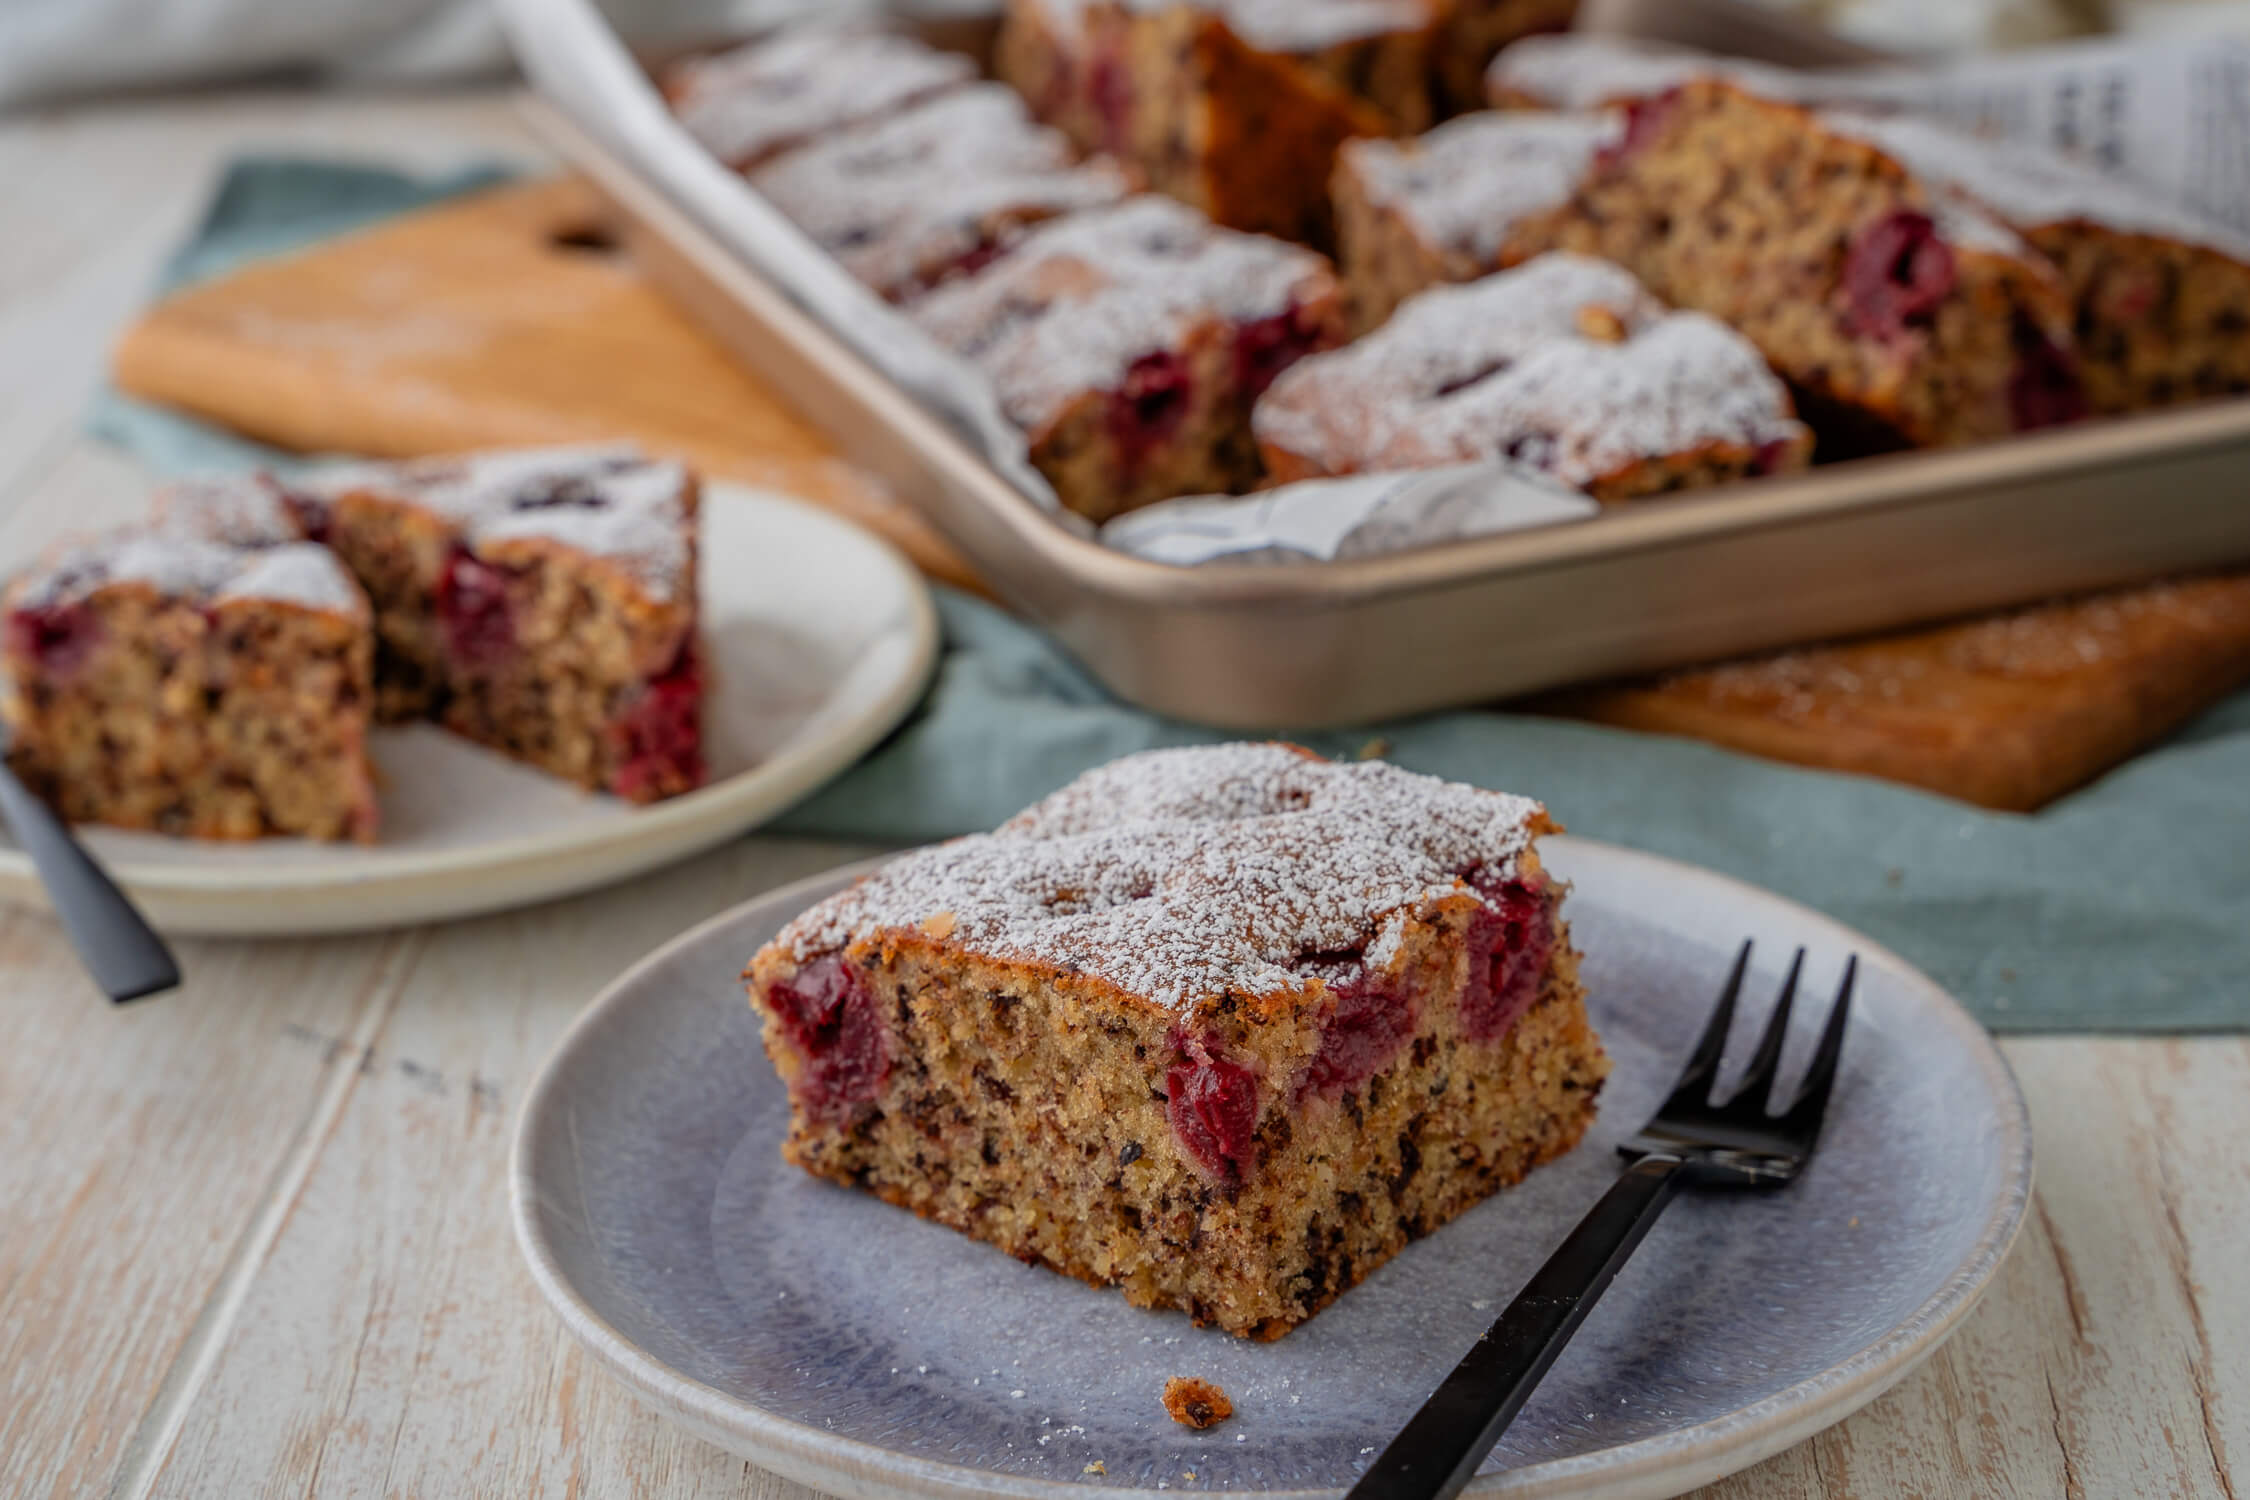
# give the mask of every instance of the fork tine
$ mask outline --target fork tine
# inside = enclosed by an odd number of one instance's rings
[[[1802,1135],[1808,1150],[1819,1130],[1838,1067],[1856,981],[1857,954],[1848,959],[1836,999],[1803,1082],[1782,1123],[1788,1131]]]
[[[1694,1051],[1673,1088],[1667,1108],[1677,1104],[1702,1104],[1715,1081],[1752,950],[1752,941],[1745,940],[1738,952],[1719,1001]]]
[[[1804,947],[1798,947],[1778,1000],[1743,1079],[1729,1097],[1728,1104],[1747,1101],[1762,1111],[1772,1091],[1789,1028],[1794,999],[1806,953]]]

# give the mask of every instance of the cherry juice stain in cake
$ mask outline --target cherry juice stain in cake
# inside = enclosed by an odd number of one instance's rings
[[[1212,1049],[1204,1038],[1189,1035],[1180,1040],[1182,1059],[1167,1071],[1165,1089],[1169,1119],[1174,1134],[1192,1161],[1224,1187],[1239,1185],[1250,1162],[1258,1113],[1257,1079],[1251,1071]]]
[[[1469,936],[1470,973],[1461,998],[1463,1032],[1474,1042],[1500,1041],[1536,999],[1553,948],[1554,932],[1545,885],[1512,878],[1484,890],[1485,904],[1472,918]]]
[[[792,1085],[797,1098],[808,1111],[823,1119],[842,1119],[877,1095],[888,1072],[890,1037],[877,1011],[874,994],[861,970],[832,954],[808,964],[789,981],[773,987],[768,999],[786,1034],[807,1065]]]
[[[707,772],[701,744],[701,711],[704,687],[699,657],[691,640],[667,670],[650,680],[613,723],[611,731],[617,742],[618,766],[610,789],[629,800],[641,801],[701,785]]]
[[[1338,972],[1328,983],[1333,1005],[1323,1022],[1320,1044],[1298,1084],[1298,1098],[1336,1098],[1364,1084],[1391,1063],[1417,1028],[1417,1009],[1412,992],[1386,983],[1359,963]]]
[[[1245,397],[1253,399],[1264,392],[1281,373],[1321,343],[1321,330],[1303,305],[1296,305],[1279,314],[1243,323],[1237,330],[1235,348],[1235,378]]]
[[[25,608],[10,612],[6,621],[6,647],[8,655],[36,663],[43,673],[56,680],[67,678],[81,666],[101,640],[101,623],[92,609],[75,603],[46,607]]]
[[[2027,430],[2071,423],[2089,414],[2078,362],[2040,329],[2020,318],[2013,334],[2018,361],[2008,389],[2011,411],[2018,428]]]
[[[1955,257],[1928,215],[1912,210],[1897,210],[1871,223],[1855,236],[1847,252],[1842,281],[1850,319],[1857,332],[1892,340],[1928,323],[1958,280]]]
[[[436,604],[453,658],[469,666],[491,665],[514,650],[515,634],[507,586],[507,573],[477,559],[465,549],[454,550],[437,585]]]
[[[1128,469],[1137,467],[1153,449],[1176,433],[1188,413],[1192,379],[1184,360],[1167,350],[1144,354],[1129,367],[1110,409],[1110,426],[1123,463]]]

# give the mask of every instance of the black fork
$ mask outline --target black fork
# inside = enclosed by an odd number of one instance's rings
[[[1721,1100],[1716,1095],[1720,1062],[1752,950],[1743,943],[1717,1007],[1670,1096],[1640,1132],[1618,1148],[1632,1163],[1350,1491],[1347,1500],[1446,1500],[1460,1492],[1666,1205],[1685,1185],[1772,1189],[1792,1182],[1813,1153],[1838,1068],[1856,974],[1856,955],[1849,960],[1812,1061],[1793,1098],[1777,1107],[1772,1100],[1805,950],[1800,948],[1743,1081]]]

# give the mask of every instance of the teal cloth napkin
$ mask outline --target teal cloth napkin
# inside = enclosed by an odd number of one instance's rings
[[[2035,816],[1991,813],[1871,779],[1794,769],[1681,740],[1493,711],[1452,713],[1355,731],[1294,736],[1326,754],[1378,753],[1417,770],[1538,795],[1573,832],[1674,856],[1774,889],[1863,930],[1923,967],[1997,1030],[2237,1030],[2250,1024],[2250,693],[2212,711],[2175,739]],[[972,598],[940,591],[947,646],[935,685],[913,716],[856,768],[792,810],[779,828],[906,843],[986,828],[1089,767],[1130,751],[1226,737],[1120,704],[1040,634]],[[195,278],[495,179],[491,170],[426,182],[371,168],[259,159],[236,164],[167,279]],[[276,459],[257,446],[111,394],[96,406],[94,428],[163,472]]]

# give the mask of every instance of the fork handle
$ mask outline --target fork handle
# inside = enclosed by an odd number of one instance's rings
[[[163,941],[67,829],[63,822],[0,762],[0,817],[32,861],[46,888],[53,909],[90,975],[113,1002],[121,1003],[172,988],[181,982],[177,965]]]
[[[1686,1181],[1680,1157],[1650,1153],[1627,1168],[1348,1493],[1347,1500],[1448,1500],[1465,1486],[1635,1248]]]

